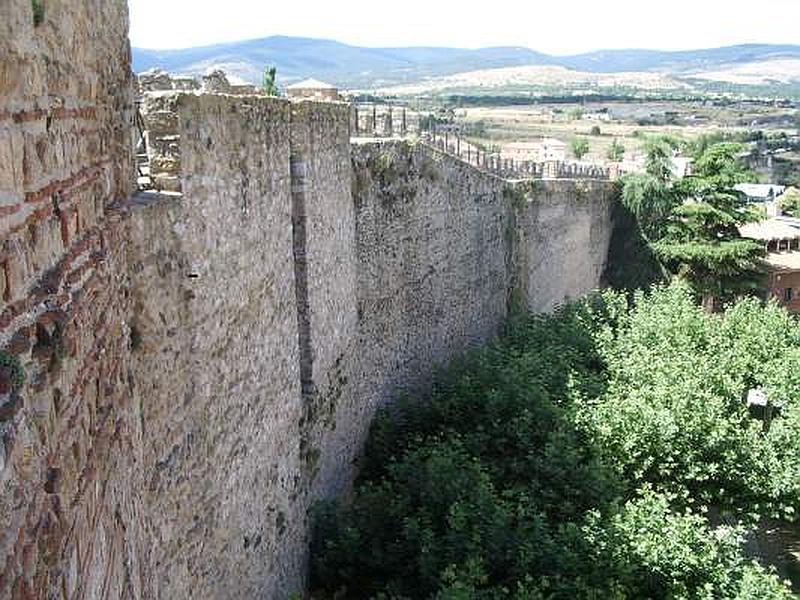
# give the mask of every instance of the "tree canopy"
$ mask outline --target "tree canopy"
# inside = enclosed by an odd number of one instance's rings
[[[800,189],[791,186],[790,188],[786,189],[784,193],[780,198],[780,207],[782,211],[791,216],[800,217]]]
[[[764,516],[792,520],[800,498],[800,376],[794,367],[800,358],[800,325],[779,307],[745,299],[722,314],[709,314],[696,305],[691,288],[677,284],[636,295],[631,305],[623,294],[610,292],[561,309],[554,315],[514,319],[501,341],[464,359],[440,378],[430,399],[406,402],[378,419],[369,438],[361,476],[350,505],[327,504],[318,509],[313,547],[312,578],[320,597],[355,598],[520,599],[649,598],[790,599],[791,593],[772,570],[745,556],[741,544],[747,529]],[[746,392],[757,387],[782,408],[769,423],[753,418],[745,401]]]
[[[734,143],[720,143],[706,146],[695,161],[692,175],[676,180],[672,173],[672,160],[677,141],[667,138],[654,138],[647,143],[646,174],[626,176],[623,180],[622,201],[635,215],[643,233],[656,256],[672,274],[688,281],[699,295],[705,298],[707,305],[761,289],[764,275],[761,259],[764,254],[763,244],[742,238],[738,229],[740,225],[759,219],[757,212],[747,205],[744,195],[734,189],[736,185],[752,179],[752,175],[742,165],[739,158],[743,147]]]
[[[577,137],[572,140],[571,144],[571,148],[573,153],[578,160],[581,160],[589,151],[589,143],[585,138]]]

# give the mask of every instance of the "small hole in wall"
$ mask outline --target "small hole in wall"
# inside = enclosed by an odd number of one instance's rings
[[[130,337],[129,346],[130,350],[135,352],[141,348],[142,344],[142,335],[138,328],[134,324],[130,329]]]
[[[34,27],[38,27],[44,22],[45,13],[44,0],[31,0],[33,16],[33,23]]]
[[[51,201],[53,209],[53,214],[56,218],[60,218],[61,214],[61,210],[60,206],[61,200],[61,194],[57,192],[51,195]]]
[[[33,349],[34,355],[44,352],[48,352],[53,345],[51,336],[47,329],[42,324],[36,323],[36,340]]]
[[[61,414],[62,410],[62,398],[63,398],[61,390],[59,388],[55,388],[53,392],[53,408],[56,414],[57,415]]]

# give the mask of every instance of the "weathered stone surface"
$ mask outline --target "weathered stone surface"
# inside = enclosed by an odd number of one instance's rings
[[[458,161],[433,154],[424,147],[400,142],[357,145],[353,150],[353,202],[355,209],[356,292],[358,329],[353,352],[343,358],[330,377],[332,383],[317,402],[320,420],[329,424],[318,442],[320,461],[315,493],[322,496],[340,493],[349,486],[374,410],[403,393],[424,392],[437,365],[444,365],[460,353],[492,338],[506,316],[511,263],[510,206],[503,198],[503,181],[486,175]]]
[[[127,379],[125,318],[126,308],[123,227],[109,207],[130,195],[132,180],[131,120],[133,111],[126,4],[123,0],[44,2],[43,22],[35,24],[31,0],[6,0],[0,7],[0,347],[18,357],[27,377],[22,390],[10,398],[0,430],[0,598],[77,598],[122,597],[121,593],[141,595],[141,537],[137,535],[141,513],[136,464],[137,431]]]
[[[549,312],[558,305],[585,295],[589,291],[600,286],[607,259],[612,230],[611,216],[615,194],[614,184],[606,181],[572,180],[546,180],[520,185],[516,227],[518,281],[523,300],[528,309],[534,312]]]
[[[162,70],[158,69],[152,69],[138,74],[138,80],[139,90],[142,92],[165,91],[173,89],[173,82],[169,74]]]
[[[149,528],[154,538],[150,561],[158,598],[230,598],[284,597],[303,588],[306,518],[300,479],[299,424],[302,415],[293,263],[289,166],[289,105],[283,101],[253,98],[244,103],[232,97],[179,95],[174,98],[180,138],[184,187],[182,200],[167,206],[159,204],[133,214],[131,261],[142,266],[133,277],[133,323],[139,342],[133,372],[142,401],[142,422],[149,441],[143,455]]]
[[[161,188],[177,192],[131,197],[133,137],[126,6],[124,0],[46,2],[45,22],[35,28],[29,0],[8,0],[0,5],[0,345],[19,359],[27,377],[19,394],[0,379],[0,598],[188,599],[283,598],[304,588],[309,508],[315,500],[347,490],[374,410],[403,392],[424,392],[435,366],[495,336],[516,294],[532,310],[543,310],[596,286],[607,254],[611,184],[572,182],[512,185],[426,147],[399,142],[350,146],[351,112],[345,104],[290,103],[256,96],[162,92],[145,94],[151,172]],[[217,92],[231,91],[214,75],[207,86]]]
[[[217,69],[208,73],[202,77],[202,91],[209,93],[229,93],[231,87],[226,75],[223,71]]]

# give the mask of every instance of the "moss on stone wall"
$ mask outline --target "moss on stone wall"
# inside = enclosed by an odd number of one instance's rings
[[[3,350],[0,354],[0,369],[4,374],[10,388],[10,392],[15,393],[19,392],[24,384],[25,380],[25,373],[17,356]]]

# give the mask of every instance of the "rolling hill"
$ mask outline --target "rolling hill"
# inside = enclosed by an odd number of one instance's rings
[[[800,45],[779,45],[753,44],[692,51],[608,50],[569,56],[552,56],[521,47],[498,47],[470,49],[422,47],[398,48],[372,48],[353,46],[330,40],[280,36],[180,50],[163,50],[133,49],[134,69],[139,72],[156,67],[175,73],[200,74],[212,67],[219,67],[247,81],[258,83],[265,64],[277,65],[280,83],[284,84],[308,77],[322,79],[346,88],[373,89],[418,82],[463,73],[513,67],[538,66],[560,67],[574,71],[599,74],[641,72],[654,72],[676,77],[691,77],[696,74],[713,73],[717,82],[723,73],[748,71],[747,65],[768,63],[772,65],[800,59]],[[774,79],[780,81],[787,79],[779,74]],[[793,74],[788,79],[795,81]]]

